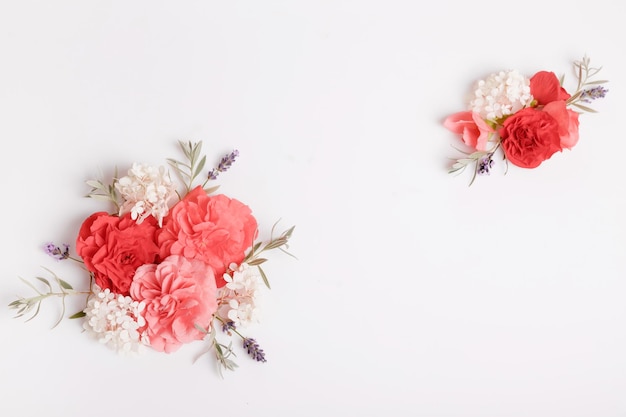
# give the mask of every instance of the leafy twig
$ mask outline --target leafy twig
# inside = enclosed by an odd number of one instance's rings
[[[56,327],[62,320],[65,314],[65,297],[69,295],[87,294],[91,294],[91,291],[77,291],[67,282],[59,277],[53,272],[47,268],[43,268],[53,276],[54,280],[58,287],[58,291],[54,290],[52,285],[49,280],[43,277],[36,277],[37,280],[44,284],[47,288],[47,292],[42,292],[32,283],[20,277],[23,282],[34,290],[38,295],[28,298],[20,297],[8,305],[10,308],[18,310],[15,317],[18,318],[35,309],[34,313],[25,321],[29,321],[38,315],[43,300],[52,297],[61,297],[62,311],[59,318],[52,328]],[[81,313],[77,313],[71,317],[73,318]]]
[[[295,256],[287,251],[288,246],[288,242],[295,228],[295,225],[285,231],[275,238],[273,236],[275,227],[278,223],[276,221],[271,230],[269,242],[266,243],[260,242],[255,243],[242,262],[242,263],[246,263],[251,266],[257,266],[260,274],[265,284],[269,288],[271,288],[267,277],[261,266],[268,259],[259,257],[260,254],[267,250],[278,249],[295,259]]]
[[[117,167],[114,174],[114,178],[111,184],[105,184],[100,180],[89,180],[85,182],[93,189],[87,194],[87,197],[102,201],[109,202],[113,203],[116,211],[119,211],[120,206],[119,203],[119,199],[115,185],[118,179]]]
[[[566,104],[574,106],[583,111],[590,112],[596,112],[595,110],[587,106],[580,104],[580,102],[585,102],[587,103],[594,99],[603,97],[609,91],[600,86],[600,85],[608,82],[608,80],[597,80],[591,81],[592,78],[598,74],[602,67],[596,68],[590,66],[590,59],[585,55],[582,60],[573,62],[578,81],[576,90],[566,102]],[[592,88],[586,88],[591,86],[597,86]]]
[[[182,162],[168,157],[167,161],[176,171],[182,179],[188,193],[193,187],[194,180],[198,177],[206,163],[206,156],[201,156],[202,142],[191,143],[191,141],[185,142],[179,140],[179,144],[186,158],[186,162]]]

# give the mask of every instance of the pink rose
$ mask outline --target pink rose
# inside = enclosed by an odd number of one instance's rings
[[[205,329],[209,327],[213,315],[217,309],[216,286],[212,268],[200,261],[187,259],[181,256],[174,255],[164,259],[159,265],[153,264],[143,265],[137,269],[134,279],[130,288],[130,294],[133,299],[145,303],[144,317],[146,321],[146,330],[151,345],[155,350],[168,353],[178,350],[182,344],[203,339],[206,334],[195,328],[196,324]]]
[[[462,135],[462,139],[464,143],[480,151],[486,150],[489,137],[495,130],[483,120],[478,113],[468,111],[462,112],[456,113],[446,118],[444,122],[444,127],[455,133]]]
[[[539,105],[545,105],[553,101],[558,101],[562,100],[564,101],[570,98],[570,94],[565,89],[561,87],[559,80],[553,72],[541,71],[535,74],[530,80],[530,92]]]
[[[197,187],[186,195],[183,199],[172,208],[168,216],[164,219],[163,226],[158,235],[161,259],[173,255],[180,255],[187,258],[199,260],[213,267],[218,288],[226,284],[222,277],[231,263],[239,264],[244,259],[246,250],[251,247],[256,236],[257,228],[257,223],[249,207],[238,201],[222,195],[208,196],[202,187]]]
[[[157,259],[159,249],[156,243],[155,235],[157,228],[155,218],[147,218],[141,225],[131,219],[130,214],[119,217],[103,212],[93,214],[84,221],[80,229],[76,244],[77,253],[84,261],[86,268],[94,274],[96,284],[103,289],[108,289],[115,294],[127,295],[136,269],[140,266],[147,263],[154,263]]]
[[[534,108],[524,108],[506,119],[500,132],[502,148],[508,160],[515,165],[525,168],[534,168],[540,165],[543,161],[548,159],[556,152],[562,150],[558,121],[548,113]]]

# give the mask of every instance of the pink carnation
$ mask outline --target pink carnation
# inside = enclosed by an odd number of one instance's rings
[[[225,282],[222,277],[231,263],[240,264],[245,256],[245,252],[252,244],[256,236],[257,223],[251,212],[250,208],[237,200],[222,195],[208,196],[202,187],[196,187],[171,209],[169,214],[164,220],[163,227],[157,236],[161,259],[173,255],[180,255],[190,259],[200,260],[213,267],[218,288],[224,286]]]
[[[212,320],[212,316],[217,309],[216,286],[212,268],[200,261],[187,259],[181,256],[170,256],[157,265],[153,264],[144,265],[138,268],[129,292],[134,300],[145,303],[144,317],[146,321],[147,331],[151,346],[156,350],[168,353],[176,351],[183,344],[204,338],[205,334],[196,328],[196,324],[207,329]]]
[[[460,134],[464,143],[469,146],[479,151],[486,151],[489,137],[494,133],[494,129],[483,120],[478,113],[470,111],[464,111],[452,115],[446,118],[444,122],[444,127],[455,133]]]

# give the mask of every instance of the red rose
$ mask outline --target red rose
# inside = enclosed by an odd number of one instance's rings
[[[558,121],[548,113],[534,108],[525,108],[506,119],[500,132],[502,146],[507,159],[515,165],[525,168],[534,168],[540,165],[543,161],[548,159],[556,152],[562,150]]]
[[[108,289],[115,294],[129,295],[129,290],[136,270],[140,265],[155,263],[158,257],[159,249],[155,241],[155,235],[157,228],[155,219],[151,217],[147,218],[140,224],[130,218],[130,213],[121,217],[110,215],[104,212],[99,212],[93,214],[84,221],[79,232],[76,244],[76,250],[83,260],[88,270],[93,272],[96,284],[103,289]]]
[[[541,71],[535,74],[530,80],[530,92],[539,105],[544,105],[553,101],[566,100],[570,98],[570,94],[565,89],[561,87],[559,80],[553,72]]]
[[[229,198],[223,195],[208,196],[202,187],[196,187],[171,209],[169,215],[164,219],[163,227],[158,233],[161,260],[171,255],[180,255],[190,259],[195,259],[203,261],[214,269],[216,282],[218,288],[227,284],[223,279],[223,275],[231,263],[239,264],[245,256],[245,251],[251,247],[256,236],[257,223],[251,212],[250,208],[237,200]]]

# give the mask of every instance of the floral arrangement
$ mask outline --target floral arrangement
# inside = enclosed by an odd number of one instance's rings
[[[497,72],[476,83],[469,105],[469,110],[453,114],[445,119],[444,126],[451,131],[460,135],[463,142],[472,150],[456,161],[450,168],[450,173],[460,173],[469,165],[475,166],[470,186],[478,175],[489,174],[495,163],[493,158],[496,151],[501,150],[504,160],[522,168],[536,168],[555,153],[575,146],[579,139],[579,112],[596,112],[585,104],[604,97],[608,90],[602,86],[607,80],[592,80],[602,68],[591,68],[589,58],[585,57],[580,61],[574,61],[574,67],[579,82],[573,94],[568,93],[563,86],[564,77],[559,78],[552,72],[540,71],[529,78],[514,70]]]
[[[34,311],[29,321],[39,313],[42,301],[49,298],[61,298],[63,310],[55,326],[65,317],[65,300],[67,296],[81,295],[86,297],[85,308],[69,318],[84,320],[83,327],[90,336],[120,353],[137,353],[148,347],[160,352],[173,353],[184,344],[203,339],[208,340],[208,351],[214,350],[220,375],[223,369],[234,370],[237,366],[232,357],[236,355],[231,340],[228,344],[218,341],[217,329],[228,337],[241,338],[243,350],[255,361],[266,362],[265,353],[254,339],[243,335],[239,329],[259,320],[258,296],[263,285],[271,287],[262,266],[267,260],[263,255],[274,248],[286,252],[294,226],[274,237],[273,229],[268,242],[257,241],[257,222],[249,207],[237,200],[215,192],[218,187],[207,187],[208,183],[230,168],[239,154],[236,150],[222,158],[218,166],[205,174],[201,184],[195,185],[206,165],[206,156],[201,156],[201,143],[179,142],[186,160],[167,159],[169,166],[177,173],[180,183],[174,183],[167,168],[134,163],[125,177],[113,178],[109,185],[99,180],[86,181],[91,188],[88,196],[112,204],[113,212],[100,211],[92,214],[82,223],[76,241],[76,256],[70,255],[70,245],[45,244],[45,252],[58,260],[75,261],[86,273],[84,286],[89,288],[81,292],[48,269],[53,280],[38,276],[39,285],[46,286],[43,292],[28,280],[22,280],[38,294],[28,298],[20,297],[8,305],[17,310],[17,318]]]

